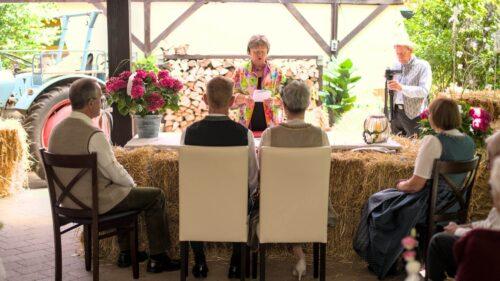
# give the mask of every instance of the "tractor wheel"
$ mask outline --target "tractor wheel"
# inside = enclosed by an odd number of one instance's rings
[[[40,95],[30,107],[24,120],[24,127],[27,131],[30,142],[30,153],[33,157],[33,170],[44,180],[45,176],[43,165],[40,161],[39,148],[48,148],[50,134],[55,126],[64,119],[70,115],[71,111],[71,107],[69,99],[69,92],[70,84],[57,86]],[[109,112],[103,110],[103,114],[93,120],[94,125],[103,131],[108,140],[110,139],[112,127],[112,118]]]
[[[69,85],[64,85],[55,87],[44,93],[39,96],[30,107],[24,120],[24,127],[27,131],[30,142],[30,153],[33,157],[33,170],[43,179],[45,179],[45,175],[43,165],[40,161],[39,148],[48,148],[50,133],[56,124],[57,124],[71,113],[71,108],[69,100]]]

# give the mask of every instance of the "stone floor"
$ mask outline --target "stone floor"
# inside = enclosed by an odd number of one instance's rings
[[[30,190],[23,191],[7,198],[0,199],[0,222],[4,223],[0,233],[0,281],[7,280],[11,281],[20,280],[26,281],[33,280],[54,280],[54,258],[52,224],[47,190],[44,182],[30,174]],[[63,235],[63,280],[91,280],[91,273],[85,270],[78,239],[78,232],[75,230]],[[378,280],[368,272],[363,262],[343,263],[328,261],[327,266],[327,280],[360,280]],[[290,273],[293,260],[268,259],[267,281],[281,281],[296,280]],[[131,269],[121,269],[115,266],[113,262],[101,260],[100,275],[101,280],[132,280]],[[206,281],[227,280],[226,276],[227,261],[212,258],[209,262],[210,274]],[[179,272],[155,274],[146,273],[144,262],[140,268],[140,280],[178,280]],[[301,280],[314,280],[310,274]],[[389,280],[404,280],[401,276]]]

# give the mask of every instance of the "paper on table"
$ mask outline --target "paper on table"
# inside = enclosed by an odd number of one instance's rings
[[[252,97],[255,102],[262,102],[267,99],[271,98],[271,92],[267,90],[254,90]]]

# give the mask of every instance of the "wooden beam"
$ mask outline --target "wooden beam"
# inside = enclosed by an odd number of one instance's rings
[[[109,77],[114,76],[125,70],[130,70],[131,66],[131,50],[130,15],[130,0],[107,0],[108,13],[107,17],[108,33],[108,51]],[[124,146],[132,137],[132,125],[130,116],[122,116],[114,105],[113,110],[113,126],[111,134],[111,140],[116,145]]]
[[[143,52],[145,52],[145,45],[133,34],[131,34],[131,41]],[[104,15],[107,16],[107,8],[100,2],[94,2],[92,3],[97,9],[102,10]],[[109,26],[108,27],[109,29]]]
[[[193,4],[182,14],[172,23],[159,35],[154,39],[152,43],[151,50],[154,50],[162,40],[163,40],[170,34],[182,23],[196,11],[203,5],[205,4],[204,1],[198,0]]]
[[[379,5],[383,4],[394,5],[400,5],[404,4],[404,0],[289,0],[285,2],[291,3],[314,4],[331,4],[337,2],[340,4],[369,5]],[[89,0],[85,1],[81,0],[0,0],[0,3],[22,3],[26,2],[39,3],[47,2],[62,3],[73,3],[77,2],[94,3],[98,3],[105,2],[105,0]],[[243,3],[281,3],[285,1],[285,0],[266,0],[205,0],[206,3],[212,2]],[[198,0],[151,0],[151,2],[195,2]],[[143,2],[147,0],[130,0],[133,2]]]
[[[151,38],[151,0],[145,0],[144,3],[144,42],[145,48],[144,52],[146,56],[150,55],[152,51]]]
[[[388,7],[387,3],[382,5],[379,5],[376,9],[351,31],[346,37],[341,40],[338,47],[338,51],[339,51],[362,30],[374,19]]]
[[[333,41],[337,41],[338,39],[338,26],[339,22],[338,18],[339,6],[338,2],[331,4],[331,40]],[[332,52],[332,56],[333,54],[336,58],[338,54],[338,43],[337,45],[337,50],[333,51]]]
[[[331,54],[331,50],[329,44],[325,42],[321,36],[312,26],[302,15],[292,3],[283,3],[283,4],[288,10],[302,26],[312,37],[323,50],[326,54]]]
[[[166,55],[162,57],[167,60],[174,59],[184,59],[191,60],[212,59],[247,59],[250,57],[247,55]],[[317,60],[322,58],[320,56],[308,55],[272,55],[267,57],[271,60],[274,59],[301,59],[308,60],[312,59]]]

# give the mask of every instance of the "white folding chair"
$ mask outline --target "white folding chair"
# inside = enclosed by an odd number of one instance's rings
[[[331,160],[331,147],[299,148],[287,148],[263,147],[261,151],[260,194],[260,224],[258,234],[259,238],[260,264],[260,281],[265,280],[266,244],[271,243],[314,243],[314,278],[318,278],[318,262],[319,266],[320,280],[325,280],[327,230],[329,181]]]
[[[246,257],[245,253],[248,236],[247,208],[248,202],[248,146],[223,147],[182,146],[180,150],[179,165],[179,238],[181,249],[181,280],[185,280],[188,272],[188,265],[189,241],[227,242],[240,243],[241,251],[241,281],[245,278]]]

